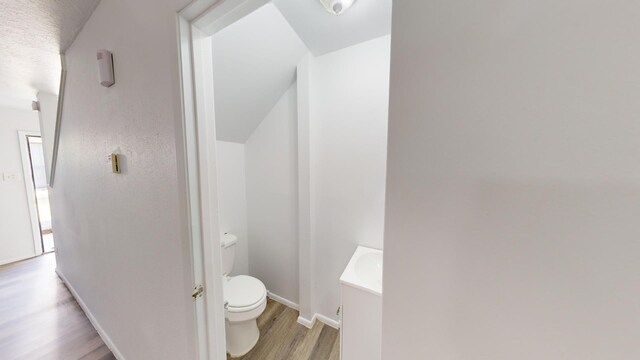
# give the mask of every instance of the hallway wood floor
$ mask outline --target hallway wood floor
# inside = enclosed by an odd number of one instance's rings
[[[258,319],[258,325],[260,332],[260,339],[254,348],[247,354],[238,358],[232,358],[228,356],[228,359],[257,360],[339,360],[339,331],[317,320],[311,330],[297,323],[298,311],[294,310],[268,298],[267,308]]]
[[[39,257],[10,265],[0,266],[0,360],[35,360],[39,359],[56,360],[109,360],[115,358],[103,342],[63,283],[55,272],[55,254],[47,254]]]

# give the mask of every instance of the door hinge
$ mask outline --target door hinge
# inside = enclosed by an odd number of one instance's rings
[[[193,292],[192,294],[192,298],[195,300],[203,296],[204,292],[204,286],[200,284],[195,287]]]

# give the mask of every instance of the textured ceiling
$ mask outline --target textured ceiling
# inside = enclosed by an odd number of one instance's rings
[[[59,54],[69,47],[98,4],[100,0],[0,0],[0,106],[28,107],[38,91],[42,91],[57,94],[59,85],[60,67]]]

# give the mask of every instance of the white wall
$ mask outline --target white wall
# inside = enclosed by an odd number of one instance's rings
[[[310,84],[310,146],[311,198],[313,262],[313,299],[315,311],[337,321],[336,310],[340,304],[339,278],[355,249],[359,245],[382,249],[384,224],[384,210],[388,100],[390,36],[385,36],[313,59],[311,63]]]
[[[298,303],[298,264],[297,161],[297,122],[296,88],[294,83],[287,91],[251,135],[245,144],[249,249],[249,273],[263,281],[268,290],[294,303]]]
[[[292,28],[287,20],[274,4],[268,3],[213,35],[212,41],[216,126],[216,136],[218,140],[244,143],[277,102],[295,79],[295,68],[297,63],[307,52],[305,45]]]
[[[436,359],[634,359],[640,357],[640,290],[639,284],[640,224],[640,148],[639,143],[640,83],[639,2],[560,1],[428,1],[394,1],[386,229],[385,244],[383,359],[415,358]]]
[[[298,64],[296,70],[297,135],[297,143],[298,153],[297,157],[298,183],[298,256],[299,284],[299,321],[310,323],[314,315],[313,294],[314,289],[313,262],[313,249],[311,229],[311,187],[312,179],[310,175],[310,83],[310,71],[312,55],[308,54]]]
[[[69,281],[124,359],[195,359],[194,308],[191,293],[193,288],[184,173],[180,162],[184,155],[180,142],[181,128],[176,23],[176,13],[188,0],[140,1],[110,0],[101,3],[65,55],[68,70],[57,167],[52,199],[53,226],[56,233],[58,269]],[[104,48],[113,51],[116,83],[108,89],[99,85],[95,51]],[[123,155],[123,174],[112,174],[106,156],[118,147]]]
[[[249,274],[248,261],[247,208],[245,169],[245,148],[244,144],[221,141],[216,142],[218,174],[218,191],[219,219],[220,231],[223,233],[228,232],[238,236],[238,242],[235,249],[235,254],[233,275],[245,274]]]
[[[23,172],[18,130],[39,131],[38,116],[35,111],[0,107],[0,265],[31,257],[35,255],[34,243],[25,182],[31,179],[25,179]],[[9,178],[15,174],[15,180]]]
[[[38,114],[42,140],[43,144],[43,149],[45,161],[45,167],[47,178],[47,184],[49,182],[51,171],[52,160],[55,137],[55,133],[58,109],[58,97],[57,95],[44,92],[38,92],[37,97],[40,107]]]

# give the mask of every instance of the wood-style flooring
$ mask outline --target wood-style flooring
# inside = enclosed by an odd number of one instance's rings
[[[39,257],[10,265],[0,266],[0,360],[107,360],[115,358],[103,342],[79,306],[55,272],[55,254],[47,254]]]
[[[266,310],[258,319],[258,325],[260,332],[260,339],[254,348],[247,354],[239,358],[232,358],[228,356],[228,359],[257,360],[339,360],[339,331],[317,320],[311,330],[297,323],[298,312],[269,298]]]

